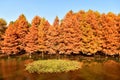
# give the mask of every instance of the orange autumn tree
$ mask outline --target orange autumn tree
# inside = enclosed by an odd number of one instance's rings
[[[3,45],[2,49],[2,53],[5,53],[9,55],[10,54],[14,53],[14,54],[19,52],[20,51],[16,48],[18,48],[18,44],[19,44],[17,40],[18,38],[16,32],[16,26],[15,28],[14,23],[11,22],[8,26],[8,27],[5,33],[4,40],[2,43],[3,44],[2,47]]]
[[[28,28],[29,26],[27,21],[24,15],[22,15],[24,14],[20,15],[18,19],[13,23],[9,23],[11,24],[9,25],[7,30],[6,30],[4,39],[3,44],[3,48],[2,49],[3,53],[10,54],[16,54],[24,50],[25,44],[24,43],[26,34],[28,33]]]
[[[58,42],[59,40],[59,54],[71,54],[72,53],[79,54],[80,50],[80,44],[81,36],[81,32],[79,28],[79,23],[77,19],[76,13],[74,13],[71,11],[69,11],[64,18],[61,23],[60,25],[59,32],[60,30],[59,38]]]
[[[1,52],[2,42],[4,38],[3,37],[7,28],[7,26],[6,28],[7,23],[4,19],[0,18],[0,54]]]
[[[60,34],[59,27],[60,27],[59,24],[59,19],[56,15],[55,21],[54,19],[53,25],[50,26],[46,35],[47,40],[46,43],[47,47],[48,51],[47,49],[48,53],[49,54],[58,54],[59,46],[59,40],[58,42],[59,38],[59,32]]]
[[[102,40],[103,41],[102,45],[102,49],[103,53],[110,55],[117,54],[120,52],[119,48],[118,50],[119,46],[119,39],[118,34],[119,36],[118,29],[119,29],[117,25],[116,27],[116,20],[117,16],[114,14],[110,12],[111,13],[106,14],[108,15],[103,14],[102,17],[102,34],[103,32],[102,37],[103,37]]]
[[[118,36],[118,48],[117,48],[119,55],[120,53],[120,14],[118,14],[117,17],[116,21],[116,25],[118,29],[117,28]]]
[[[99,30],[99,23],[98,25],[99,21],[100,14],[92,11],[93,10],[89,10],[89,11],[83,14],[81,14],[81,19],[80,24],[79,25],[82,32],[81,41],[81,52],[82,52],[89,55],[94,54],[98,51],[102,50],[101,49],[101,41],[99,37],[98,28]],[[80,16],[80,13],[78,13],[79,14]]]
[[[25,49],[27,53],[32,53],[38,51],[39,49],[38,35],[38,26],[40,25],[41,19],[39,16],[35,16],[32,21],[32,24],[30,28],[29,27],[29,31],[27,35],[26,34],[25,43],[26,44]]]
[[[25,44],[24,40],[25,42],[25,38],[28,33],[29,24],[28,21],[27,21],[25,16],[23,15],[25,14],[21,14],[17,20],[15,21],[15,25],[17,28],[16,32],[19,38],[18,41],[20,45],[19,44],[19,49],[22,50],[24,50]]]
[[[38,27],[38,35],[39,47],[39,51],[43,53],[47,52],[48,50],[47,51],[47,47],[46,44],[47,46],[46,42],[47,40],[46,35],[50,26],[49,22],[46,20],[44,19],[46,18],[42,18],[39,26]]]
[[[4,34],[6,29],[7,29],[6,24],[7,26],[7,23],[4,19],[0,18],[0,38],[1,38],[3,34]]]

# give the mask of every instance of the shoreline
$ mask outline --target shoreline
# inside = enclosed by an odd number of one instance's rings
[[[103,54],[104,53],[100,54],[88,54],[90,55],[84,54],[44,54],[44,55],[40,53],[35,53],[29,54],[23,53],[25,54],[16,54],[10,55],[4,54],[0,54],[0,58],[11,57],[27,57],[31,58],[33,56],[43,57],[47,56],[51,57],[55,57],[59,58],[61,56],[65,56],[63,57],[70,56],[77,57],[75,56],[82,57],[102,57],[107,58],[105,57],[116,58],[120,58],[120,55],[118,54],[111,55]]]

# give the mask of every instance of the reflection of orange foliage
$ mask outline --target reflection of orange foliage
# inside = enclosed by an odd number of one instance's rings
[[[29,60],[20,61],[15,59],[11,59],[5,60],[6,59],[2,60],[4,59],[0,60],[0,74],[1,72],[0,80],[2,78],[4,80],[22,80],[26,79],[24,80],[28,79],[35,80],[36,75],[30,74],[25,71],[25,64],[27,64],[33,61],[32,59],[27,59]]]
[[[107,60],[109,61],[99,62],[85,62],[82,67],[83,68],[79,71],[83,73],[81,73],[82,78],[83,76],[85,80],[90,80],[88,79],[93,80],[99,80],[97,79],[102,80],[120,80],[119,73],[120,75],[120,68],[119,70],[120,66],[120,63],[116,62],[112,60]]]
[[[28,64],[34,61],[32,60],[34,59],[27,59],[29,60],[25,60],[24,63],[24,64]]]

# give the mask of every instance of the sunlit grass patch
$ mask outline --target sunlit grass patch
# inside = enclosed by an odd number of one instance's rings
[[[37,60],[39,61],[35,61],[26,65],[26,70],[30,73],[35,73],[33,72],[42,73],[51,73],[62,72],[66,72],[76,70],[81,68],[81,66],[80,62],[75,61],[63,60]]]

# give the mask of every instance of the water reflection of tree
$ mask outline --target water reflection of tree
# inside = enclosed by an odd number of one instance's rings
[[[119,73],[120,75],[120,68],[119,70],[120,66],[120,63],[118,63],[112,60],[108,60],[108,61],[101,63],[96,62],[86,63],[83,65],[83,67],[80,72],[81,72],[82,77],[86,80],[120,80]]]
[[[24,69],[25,67],[24,63],[28,63],[33,60],[29,60],[21,61],[15,59],[7,60],[2,59],[1,61],[0,59],[0,67],[1,71],[0,69],[1,76],[0,74],[0,79],[7,80],[26,80],[26,79],[30,80],[34,80],[34,77],[26,72],[25,71]]]
[[[84,63],[81,69],[77,71],[73,71],[62,73],[53,73],[39,74],[33,73],[35,74],[31,74],[25,71],[25,64],[27,64],[31,62],[32,61],[33,61],[32,59],[24,60],[22,61],[21,57],[20,59],[7,59],[9,60],[1,59],[0,62],[0,80],[120,80],[119,73],[120,75],[120,63],[116,62],[112,60],[110,60],[102,62],[95,62],[93,61],[89,62],[91,61],[87,62],[89,61],[85,62],[84,60]]]

